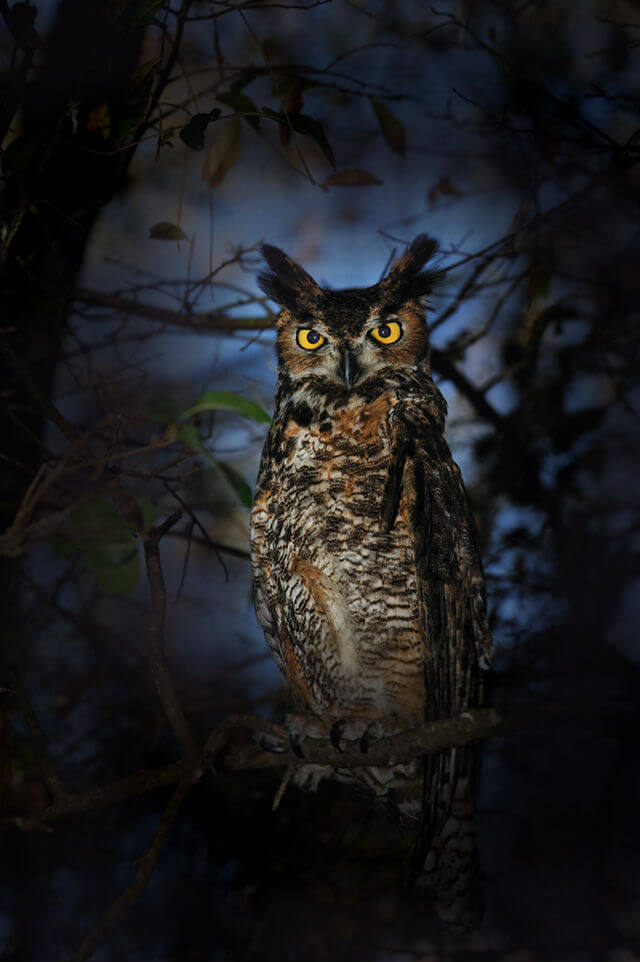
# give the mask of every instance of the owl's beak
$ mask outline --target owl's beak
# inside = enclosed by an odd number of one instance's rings
[[[354,356],[348,348],[345,348],[342,353],[341,360],[341,373],[344,381],[348,389],[351,389],[358,375],[359,371],[358,365]]]

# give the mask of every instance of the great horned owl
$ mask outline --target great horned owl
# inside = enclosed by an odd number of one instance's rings
[[[347,729],[396,731],[430,720],[453,716],[482,702],[482,676],[491,648],[483,573],[471,511],[461,476],[443,436],[446,402],[432,379],[425,302],[437,273],[423,269],[437,248],[434,241],[421,234],[378,283],[368,288],[326,290],[278,248],[264,245],[262,252],[271,271],[260,276],[261,287],[281,308],[277,318],[278,380],[274,418],[263,451],[251,524],[251,546],[257,616],[298,711],[330,720]],[[477,911],[473,798],[478,766],[478,749],[457,747],[393,769],[358,769],[354,777],[389,806],[417,836],[413,876],[430,891],[441,920],[455,927],[468,927]]]

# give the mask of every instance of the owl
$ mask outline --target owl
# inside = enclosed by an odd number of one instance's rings
[[[461,475],[443,436],[447,404],[432,378],[425,302],[438,273],[425,268],[438,246],[429,236],[419,235],[375,286],[334,290],[323,287],[282,251],[266,244],[261,250],[270,269],[258,278],[263,291],[281,307],[277,319],[278,380],[274,415],[261,460],[250,530],[256,612],[299,717],[323,720],[338,748],[343,738],[359,738],[364,751],[370,739],[459,714],[482,703],[483,675],[491,650],[483,572],[473,518]],[[442,922],[463,931],[476,921],[481,900],[473,812],[479,760],[477,747],[451,749],[390,768],[334,769],[335,777],[352,778],[396,816],[416,840],[411,872],[414,881],[427,890]]]

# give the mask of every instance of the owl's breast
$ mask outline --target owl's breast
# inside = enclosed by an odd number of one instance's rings
[[[392,413],[397,400],[388,393],[366,405],[359,399],[305,426],[292,419],[280,428],[279,449],[273,450],[267,484],[260,483],[252,518],[253,567],[268,565],[279,598],[284,600],[285,609],[275,616],[281,619],[280,634],[286,633],[299,653],[305,675],[312,677],[318,707],[323,710],[333,705],[372,714],[395,711],[419,715],[422,711],[422,651],[415,569],[414,543],[409,524],[410,510],[403,495],[394,527],[388,532],[382,524],[385,495],[395,456]]]

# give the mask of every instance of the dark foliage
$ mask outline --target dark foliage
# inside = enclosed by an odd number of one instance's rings
[[[213,960],[389,959],[631,962],[640,956],[640,760],[638,747],[640,564],[638,479],[640,246],[640,123],[637,9],[631,2],[444,3],[268,4],[148,0],[109,4],[59,0],[47,32],[44,6],[0,1],[0,95],[0,278],[3,430],[1,487],[3,640],[0,687],[0,958],[11,961],[90,958]],[[440,239],[436,266],[423,271],[436,247],[420,234],[399,265],[413,295],[429,294],[434,374],[450,399],[449,432],[474,502],[485,559],[496,648],[489,695],[499,709],[539,702],[542,722],[487,744],[478,816],[489,909],[481,930],[465,943],[448,944],[418,894],[405,889],[406,842],[363,798],[324,784],[316,795],[287,788],[276,812],[270,810],[281,780],[255,767],[231,768],[236,727],[216,746],[213,772],[190,766],[217,722],[240,710],[281,719],[284,707],[256,645],[238,518],[252,495],[244,474],[254,468],[266,418],[250,380],[265,358],[253,344],[233,357],[232,380],[203,377],[180,366],[187,345],[234,344],[273,325],[273,313],[255,291],[255,210],[262,208],[259,233],[278,244],[288,222],[309,252],[282,245],[315,272],[314,246],[339,249],[351,271],[352,236],[365,222],[394,263],[422,228]],[[212,201],[212,260],[199,277],[184,203],[194,157]],[[315,281],[268,244],[264,294],[285,307],[317,295]],[[132,212],[145,210],[142,188],[154,184],[158,224],[131,229]],[[144,272],[145,244],[164,250],[178,241],[181,269],[158,253],[153,274]],[[225,209],[230,236],[234,218],[247,226],[242,248],[217,239]],[[113,256],[134,230],[127,272]],[[564,709],[562,724],[544,725],[548,704]],[[99,284],[90,270],[111,256]],[[152,361],[162,351],[168,360],[161,377]]]

